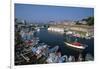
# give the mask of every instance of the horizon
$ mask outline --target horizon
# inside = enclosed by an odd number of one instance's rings
[[[58,22],[61,21],[69,20],[70,21],[75,21],[79,20],[92,16],[94,16],[94,8],[79,7],[75,7],[63,6],[55,6],[45,5],[41,5],[27,4],[15,4],[15,18],[20,18],[18,19],[26,20],[28,22],[32,22],[30,23],[35,22],[40,23],[44,23],[52,21]]]

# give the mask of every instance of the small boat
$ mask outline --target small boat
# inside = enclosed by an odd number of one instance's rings
[[[93,37],[89,36],[86,36],[85,39],[91,39]]]
[[[74,34],[71,36],[77,37],[81,37],[80,34]]]
[[[49,53],[56,52],[58,51],[59,47],[60,46],[56,46],[54,47],[50,49],[49,48]]]
[[[66,45],[74,48],[81,49],[85,49],[86,47],[87,46],[78,42],[75,42],[71,43],[65,42]]]
[[[38,32],[41,30],[38,28],[37,31]]]
[[[93,56],[89,53],[87,53],[85,57],[85,60],[88,61],[93,61],[94,60]]]
[[[66,35],[73,34],[73,32],[72,31],[68,31],[67,33],[66,31]]]

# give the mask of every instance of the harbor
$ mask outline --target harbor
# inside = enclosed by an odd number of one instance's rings
[[[15,4],[15,8],[14,29],[14,64],[15,66],[26,65],[44,64],[61,63],[81,62],[95,61],[94,60],[94,9],[92,8],[74,7],[54,6],[45,5],[21,4]]]
[[[58,33],[54,31],[48,31],[48,28],[40,28],[42,27],[38,28],[34,28],[31,26],[30,28],[30,25],[24,25],[18,26],[21,24],[16,24],[16,30],[15,30],[16,32],[15,37],[16,35],[15,41],[16,39],[15,45],[16,43],[15,48],[15,65],[19,65],[36,64],[40,64],[57,63],[73,62],[86,61],[92,61],[94,60],[93,45],[94,45],[93,42],[94,39],[93,38],[89,39],[82,38],[74,36],[71,34],[64,34],[66,33],[60,34],[58,31]],[[84,44],[87,44],[88,47],[87,47],[82,50],[81,50],[77,48],[75,49],[76,48],[67,47],[69,46],[65,44],[66,40],[70,35],[71,41],[72,41],[76,39],[76,37],[79,41],[80,42]]]

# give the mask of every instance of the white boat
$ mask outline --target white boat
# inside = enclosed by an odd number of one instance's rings
[[[89,36],[86,36],[85,39],[91,39],[93,37]]]
[[[77,44],[72,43],[74,44],[65,42],[66,45],[74,48],[81,49],[85,49],[86,47],[86,45],[80,44],[81,43]],[[78,42],[77,41],[77,43],[78,43]]]
[[[49,48],[49,53],[56,52],[58,51],[59,47],[60,46],[56,46],[54,47],[50,49]]]
[[[73,34],[73,32],[72,31],[68,31],[67,33],[66,31],[66,35]]]
[[[92,55],[88,53],[87,53],[85,57],[85,60],[88,61],[93,61],[94,59]]]
[[[41,30],[38,28],[37,31],[38,32]]]

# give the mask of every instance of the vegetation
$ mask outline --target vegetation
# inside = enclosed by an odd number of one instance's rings
[[[80,20],[82,21],[86,21],[86,25],[90,26],[94,25],[94,17],[90,17]],[[82,25],[83,24],[78,21],[76,21],[77,26],[78,25]]]
[[[94,17],[89,17],[86,19],[84,20],[88,23],[86,24],[90,26],[93,25],[94,25]]]
[[[82,24],[78,21],[76,21],[77,26],[78,25],[80,25]]]

